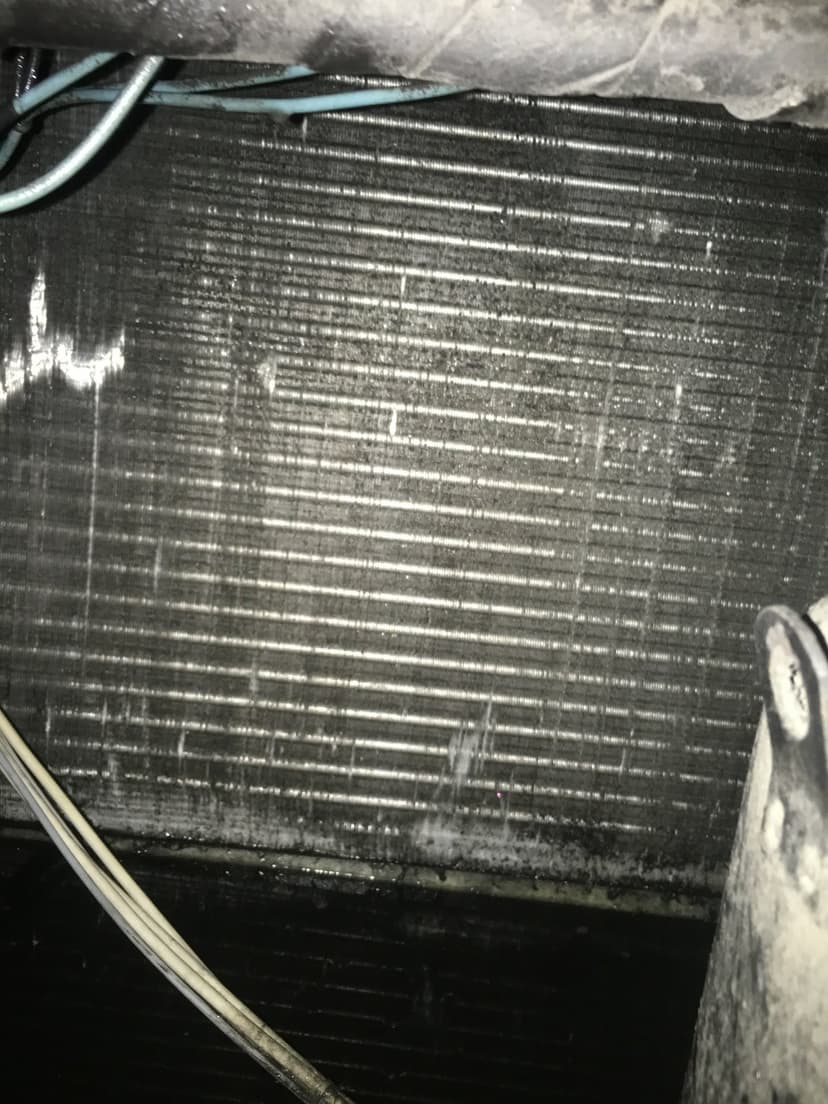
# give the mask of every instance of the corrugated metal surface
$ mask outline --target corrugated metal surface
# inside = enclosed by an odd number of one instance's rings
[[[306,127],[155,113],[104,171],[54,207],[0,223],[7,393],[0,416],[3,700],[13,717],[103,829],[569,877],[699,885],[726,860],[757,711],[748,635],[755,610],[774,598],[801,605],[826,589],[825,284],[828,137],[669,107],[523,101],[481,94],[417,108],[312,119]],[[56,147],[41,139],[31,151],[51,161],[89,117],[61,116]],[[13,394],[13,370],[29,377]],[[3,790],[4,813],[19,812]]]
[[[323,884],[309,886],[248,872],[133,860],[130,868],[223,980],[358,1100],[442,1104],[561,1101],[600,1104],[613,1099],[665,1104],[679,1096],[712,931],[704,925],[425,894],[344,893]],[[7,917],[0,903],[0,955],[5,997],[15,1013],[4,1034],[4,1074],[9,1100],[38,1099],[245,1104],[294,1100],[211,1026],[141,958],[100,911],[49,845],[30,853],[12,878],[3,878],[8,845],[0,841],[0,899],[13,903]]]

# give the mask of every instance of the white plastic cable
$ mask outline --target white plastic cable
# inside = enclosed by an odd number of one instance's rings
[[[169,981],[217,1026],[306,1104],[352,1104],[348,1099],[235,996],[215,977],[133,880],[46,768],[41,764],[2,710],[0,710],[0,767],[87,888],[129,938]]]

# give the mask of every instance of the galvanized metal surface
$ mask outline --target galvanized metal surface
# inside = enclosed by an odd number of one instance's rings
[[[592,0],[445,0],[440,5],[403,3],[398,0],[308,0],[300,5],[282,0],[191,0],[175,3],[135,0],[0,0],[0,42],[116,49],[184,57],[210,57],[304,63],[326,71],[389,73],[517,92],[552,95],[586,93],[619,96],[648,96],[723,103],[740,118],[761,118],[785,111],[811,123],[828,123],[825,57],[828,52],[828,7],[820,0],[622,0],[610,4]]]
[[[799,605],[828,587],[825,547],[826,467],[825,283],[828,140],[816,133],[736,123],[717,111],[544,101],[479,94],[462,101],[309,120],[307,127],[154,113],[102,170],[49,208],[0,223],[3,393],[0,415],[0,686],[4,707],[104,832],[550,879],[661,890],[715,890],[730,849],[757,710],[749,626],[758,607],[780,597]],[[89,124],[92,114],[62,116],[29,151],[49,164]],[[23,815],[4,788],[0,812]]]
[[[828,659],[823,636],[788,610],[770,608],[757,625],[758,653],[767,695],[767,713],[760,726],[697,1027],[693,1056],[685,1092],[686,1104],[711,1104],[737,1100],[742,1104],[820,1104],[828,1098],[828,793],[826,782],[826,738],[828,730]],[[811,610],[815,625],[824,633],[828,627],[828,601]]]

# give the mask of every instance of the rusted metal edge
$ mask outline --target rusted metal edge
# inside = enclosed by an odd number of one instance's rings
[[[616,888],[545,879],[502,876],[471,871],[389,863],[375,863],[343,858],[221,846],[170,843],[125,837],[107,839],[113,850],[123,855],[253,868],[273,877],[288,875],[312,881],[341,882],[356,890],[375,887],[404,888],[476,895],[506,899],[711,922],[717,915],[719,900],[716,877],[709,878],[710,892],[705,894],[670,893],[646,889]],[[36,843],[45,838],[39,830],[28,826],[10,824],[0,827],[0,840]]]

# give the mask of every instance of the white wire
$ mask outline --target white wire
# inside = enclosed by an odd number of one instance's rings
[[[164,935],[168,934],[166,921],[160,926],[152,919],[138,916],[136,923],[124,925],[121,921],[135,916],[139,907],[114,880],[101,871],[96,871],[95,867],[54,809],[50,808],[23,765],[5,749],[0,749],[0,764],[18,792],[31,807],[58,848],[93,895],[131,938],[137,937],[144,953],[154,958],[154,951],[143,944],[138,926],[158,931],[161,927]],[[194,953],[176,933],[179,954],[185,959],[195,957]],[[159,954],[156,964],[165,974],[169,974],[169,963]],[[221,983],[210,974],[210,984],[218,989]]]
[[[59,814],[80,838],[83,843],[119,886],[166,931],[171,938],[183,943],[177,932],[133,879],[46,768],[41,763],[0,709],[0,751],[2,751],[2,738],[9,744],[13,753],[42,789]]]
[[[306,1102],[340,1104],[348,1099],[337,1093],[323,1077],[227,990],[203,965],[179,936],[177,946],[169,944],[166,930],[160,930],[151,918],[141,915],[140,909],[114,881],[97,868],[54,810],[49,807],[22,763],[16,760],[10,748],[0,747],[0,762],[17,790],[31,806],[50,836],[95,898],[150,961],[210,1019],[278,1079]],[[0,726],[6,735],[6,724]]]
[[[65,184],[81,170],[103,147],[112,137],[144,94],[163,63],[164,58],[151,56],[143,60],[118,97],[89,134],[65,159],[38,179],[0,196],[0,215],[19,210],[41,200]]]
[[[347,1097],[337,1091],[323,1076],[240,1001],[211,973],[131,878],[18,733],[0,709],[0,766],[87,888],[130,939],[171,982],[216,1025],[307,1104],[350,1104]]]
[[[288,1081],[281,1066],[274,1066],[251,1040],[251,1031],[260,1037],[269,1030],[243,1006],[232,1007],[229,1012],[220,1007],[225,996],[220,982],[201,966],[196,968],[192,961],[192,952],[182,942],[177,949],[163,945],[167,932],[160,932],[154,922],[142,915],[132,900],[110,879],[91,863],[78,842],[66,829],[58,815],[42,802],[42,798],[20,764],[0,755],[3,768],[18,791],[36,812],[48,834],[94,897],[149,960],[206,1015],[282,1081]]]

